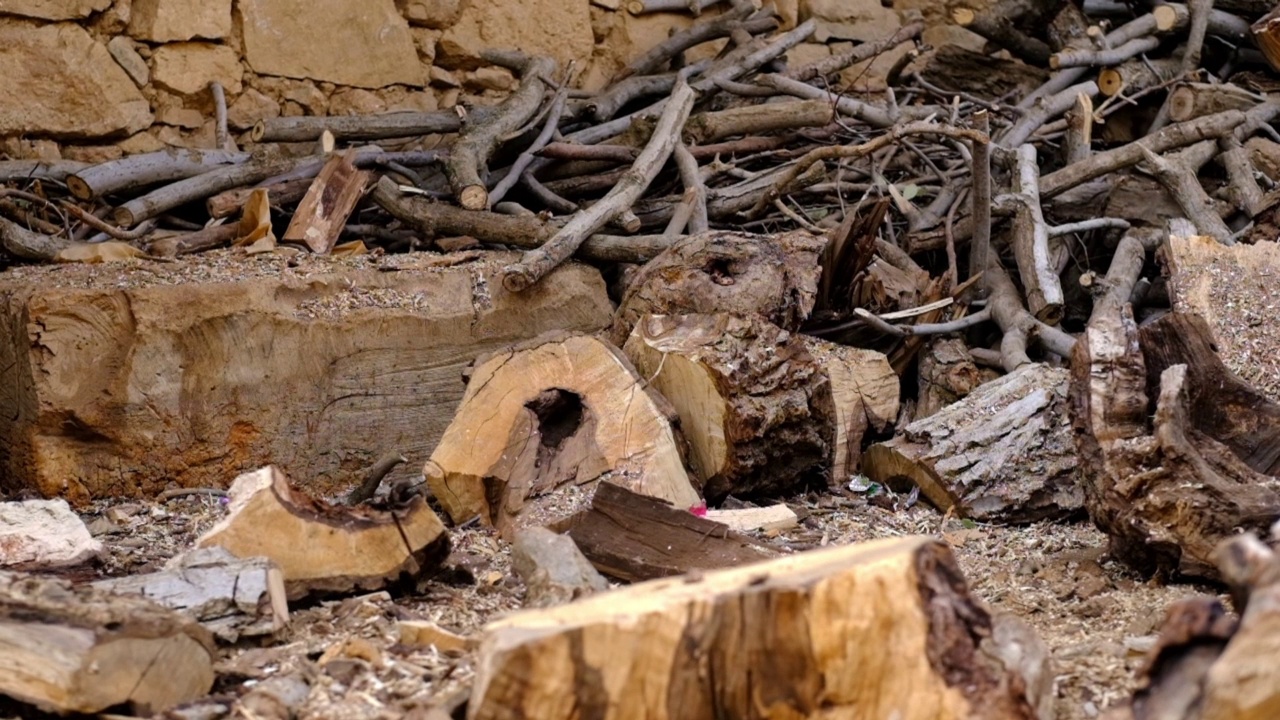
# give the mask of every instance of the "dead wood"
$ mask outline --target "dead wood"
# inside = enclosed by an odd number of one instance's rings
[[[655,126],[651,139],[637,158],[630,171],[604,198],[587,209],[576,214],[542,246],[525,254],[519,263],[505,268],[503,284],[511,292],[520,292],[531,286],[562,262],[568,259],[588,237],[624,211],[630,209],[652,182],[680,140],[679,133],[695,101],[695,92],[688,84],[678,83],[662,115]]]
[[[993,101],[1012,96],[1019,97],[1031,92],[1044,83],[1048,75],[1044,69],[1015,60],[992,56],[955,45],[945,45],[936,49],[920,73],[921,79],[945,92],[962,92],[984,99]]]
[[[362,197],[370,176],[368,172],[357,170],[351,153],[342,153],[330,158],[324,165],[297,207],[281,239],[285,241],[305,244],[313,253],[327,255],[332,249],[347,220]]]
[[[754,35],[771,31],[779,25],[774,13],[767,10],[755,13],[748,5],[740,5],[728,10],[713,18],[699,22],[655,45],[633,60],[614,78],[614,86],[619,85],[621,81],[653,72],[679,53],[705,42],[728,36],[737,29]],[[595,109],[593,113],[598,121],[612,117],[614,113],[602,113],[599,101],[594,101]]]
[[[1280,480],[1253,470],[1229,447],[1212,438],[1212,427],[1193,415],[1192,398],[1208,390],[1196,386],[1219,363],[1213,355],[1176,358],[1189,361],[1164,368],[1157,379],[1150,376],[1158,360],[1146,361],[1130,308],[1108,302],[1097,309],[1072,358],[1072,417],[1083,474],[1086,506],[1094,522],[1109,535],[1112,554],[1141,571],[1215,578],[1211,555],[1217,543],[1243,529],[1263,528],[1280,515]],[[1158,388],[1153,424],[1148,424],[1149,388]],[[1204,350],[1210,347],[1208,341],[1187,342],[1184,347]],[[1180,326],[1189,331],[1196,328],[1185,322]]]
[[[611,344],[589,335],[550,333],[530,342],[477,359],[458,411],[423,469],[430,489],[456,524],[478,516],[510,538],[518,528],[552,523],[586,506],[599,483],[611,481],[686,508],[702,503],[684,468],[683,441],[674,425],[675,413],[662,397],[650,392],[627,358]]]
[[[918,394],[914,421],[924,420],[965,397],[985,381],[964,341],[958,338],[939,337],[930,341],[920,354],[917,374]]]
[[[63,181],[67,176],[85,169],[91,165],[87,163],[67,160],[2,160],[0,164],[0,182],[19,182],[35,180],[50,180]]]
[[[893,440],[871,446],[864,457],[863,471],[869,478],[901,493],[915,486],[937,509],[984,522],[1032,522],[1047,518],[1068,518],[1084,508],[1067,404],[1068,372],[1041,364],[1027,364],[1002,377],[979,386],[962,399],[904,428]]]
[[[0,217],[0,249],[15,259],[36,262],[54,262],[62,251],[77,244],[69,240],[32,231],[6,219]]]
[[[464,120],[453,108],[431,112],[399,112],[376,115],[281,117],[268,119],[252,131],[254,142],[309,142],[317,140],[327,131],[337,139],[348,141],[361,141],[451,133],[455,133],[462,129]],[[468,122],[482,122],[492,111],[485,108],[475,108],[468,113]]]
[[[266,189],[273,206],[289,206],[294,205],[302,200],[313,183],[315,177],[304,177],[282,181],[259,187],[239,187],[219,193],[208,198],[205,205],[210,217],[216,219],[228,217],[241,211],[248,201],[255,189]]]
[[[353,508],[333,505],[311,498],[293,486],[281,471],[270,466],[237,477],[229,492],[231,500],[228,515],[196,541],[197,547],[222,547],[238,558],[265,557],[275,562],[282,571],[288,598],[296,599],[315,593],[379,589],[405,575],[413,576],[438,564],[448,554],[449,538],[442,524],[420,496],[413,496],[404,507],[382,510],[366,506]]]
[[[1170,159],[1149,150],[1143,145],[1138,145],[1144,156],[1145,164],[1152,174],[1168,191],[1194,225],[1198,234],[1212,237],[1227,245],[1234,244],[1233,233],[1215,210],[1209,197],[1197,177],[1197,168],[1183,159]]]
[[[172,258],[228,245],[235,241],[239,234],[238,224],[228,223],[220,225],[213,225],[198,231],[153,240],[147,246],[147,252],[156,257]]]
[[[700,145],[735,136],[764,133],[781,130],[810,127],[824,127],[832,121],[834,113],[830,103],[820,100],[802,100],[766,103],[692,115],[684,127],[684,136],[690,142]]]
[[[489,160],[501,142],[509,135],[524,126],[536,113],[542,101],[545,88],[555,74],[556,64],[551,58],[537,56],[528,57],[519,53],[488,50],[483,53],[486,60],[516,70],[522,79],[519,88],[485,117],[472,119],[463,127],[457,140],[451,147],[449,156],[444,166],[453,194],[461,206],[469,210],[489,209],[488,192],[484,178]]]
[[[236,643],[240,638],[276,634],[289,623],[289,614],[283,573],[275,563],[264,557],[238,559],[221,547],[195,549],[174,559],[166,569],[158,572],[107,579],[93,583],[94,587],[114,594],[144,597],[160,605],[177,610],[198,621],[225,643]]]
[[[1045,42],[1024,32],[1017,25],[1023,18],[1024,14],[1014,11],[1014,5],[1029,6],[1022,0],[1002,0],[986,10],[978,11],[964,7],[955,8],[951,14],[952,20],[958,25],[986,38],[1025,62],[1035,65],[1043,65],[1050,61],[1051,50]]]
[[[0,693],[47,711],[59,713],[98,713],[123,704],[144,717],[207,695],[213,686],[216,651],[212,635],[192,619],[142,598],[110,594],[99,589],[52,578],[0,573],[0,617],[4,626],[6,671],[0,674]]]
[[[819,273],[818,256],[824,242],[801,230],[772,237],[722,231],[713,231],[679,240],[639,271],[620,302],[609,337],[617,346],[625,343],[635,325],[645,315],[667,315],[731,313],[761,316],[788,331],[797,331],[814,307]]]
[[[1099,86],[1091,80],[1068,88],[1049,97],[1044,98],[1033,107],[1026,110],[1016,122],[996,137],[998,144],[1009,149],[1015,149],[1024,143],[1047,122],[1062,115],[1076,105],[1079,94],[1090,98],[1099,92]]]
[[[970,596],[953,556],[943,543],[912,537],[830,548],[748,566],[650,582],[551,609],[520,612],[485,627],[469,714],[475,720],[503,717],[511,706],[546,720],[590,715],[614,718],[613,708],[645,706],[656,720],[753,717],[782,712],[801,718],[836,709],[870,717],[887,717],[900,708],[925,707],[933,720],[957,720],[979,716],[1032,720],[1040,698],[1032,688],[1041,687],[1000,659],[1017,653],[995,636],[991,614]],[[897,663],[884,663],[885,629],[912,637],[916,651],[902,654]],[[909,702],[893,692],[866,693],[866,687],[903,687]],[[745,660],[754,668],[750,689],[740,669]],[[831,603],[828,599],[857,595],[858,603]],[[608,648],[608,653],[574,652],[574,648]],[[1028,651],[1044,650],[1032,635]],[[637,688],[646,688],[644,700],[635,696]]]
[[[386,475],[399,465],[408,461],[403,454],[397,451],[392,451],[382,456],[372,465],[359,485],[350,492],[345,501],[347,505],[357,505],[368,501],[373,498]]]
[[[598,488],[590,506],[557,525],[569,536],[595,568],[604,574],[624,582],[636,582],[700,571],[744,565],[776,556],[777,551],[729,529],[716,521],[699,517],[685,508],[677,508],[662,500],[635,493],[619,485],[607,481]]]
[[[1051,250],[1048,229],[1042,213],[1038,187],[1040,174],[1034,147],[1025,143],[1017,148],[1013,192],[1010,198],[1016,206],[1012,227],[1012,247],[1027,300],[1028,309],[1037,319],[1049,325],[1056,325],[1062,319],[1064,298],[1057,268]]]
[[[689,468],[712,503],[729,495],[742,496],[786,493],[816,473],[823,474],[829,464],[836,421],[833,398],[827,377],[800,337],[789,333],[756,316],[719,314],[713,315],[646,315],[639,320],[623,348],[644,379],[674,405],[690,449]]]
[[[896,421],[900,408],[900,381],[885,355],[877,351],[832,343],[810,337],[802,337],[810,355],[816,361],[826,379],[834,413],[831,425],[832,436],[826,439],[830,449],[828,478],[831,484],[842,484],[858,471],[861,462],[863,439],[869,431],[884,432]]]
[[[134,190],[164,182],[184,179],[224,166],[241,164],[251,159],[249,153],[219,150],[202,150],[171,148],[161,151],[129,156],[88,167],[66,176],[67,187],[75,197],[84,200],[93,199],[112,194]]]
[[[881,54],[899,45],[916,39],[924,31],[924,21],[917,20],[905,24],[888,37],[880,41],[862,43],[849,50],[794,69],[788,69],[785,74],[789,78],[805,82],[818,78],[823,78],[870,58]]]
[[[1113,67],[1105,68],[1099,72],[1097,80],[1098,87],[1102,94],[1108,97],[1113,97],[1121,94],[1132,95],[1169,83],[1182,72],[1180,62],[1173,58],[1154,59],[1134,58]]]

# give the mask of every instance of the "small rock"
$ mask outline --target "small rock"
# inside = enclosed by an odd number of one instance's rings
[[[492,67],[483,67],[471,72],[464,84],[473,89],[505,91],[513,88],[517,85],[514,77],[507,69]]]
[[[152,59],[152,79],[159,86],[182,95],[194,95],[206,92],[210,83],[215,80],[221,83],[225,91],[233,95],[241,93],[243,71],[235,51],[225,46],[198,42],[166,44],[156,50]]]
[[[397,8],[410,24],[435,29],[445,29],[456,23],[462,12],[462,0],[396,0]]]
[[[73,511],[64,499],[0,503],[0,566],[19,565],[45,567],[58,567],[76,565],[98,555],[102,550],[101,543],[94,539],[81,519]]]
[[[382,113],[386,111],[387,105],[380,97],[368,90],[357,88],[336,91],[329,99],[328,115],[362,115]]]
[[[133,43],[125,36],[116,36],[109,41],[107,47],[108,51],[116,62],[134,82],[140,88],[148,84],[150,80],[150,71],[146,61],[135,49]]]
[[[60,147],[56,141],[40,139],[35,140],[16,137],[7,137],[0,140],[0,152],[14,159],[55,160],[62,159]]]
[[[278,677],[271,677],[257,684],[241,697],[236,704],[246,717],[255,717],[274,720],[285,720],[295,717],[296,712],[306,700],[310,692],[310,687],[305,681],[293,675]]]
[[[279,104],[266,95],[253,88],[248,88],[228,108],[228,123],[230,127],[239,130],[245,130],[251,128],[259,121],[279,117],[281,112]]]
[[[118,143],[118,146],[125,155],[130,155],[141,154],[158,151],[164,149],[165,145],[154,136],[148,132],[142,132],[133,135]]]
[[[294,84],[285,91],[284,96],[286,100],[294,102],[301,106],[311,115],[325,115],[328,111],[328,101],[324,94],[314,85],[310,83],[303,82]]]
[[[87,528],[91,536],[97,537],[102,535],[115,534],[123,531],[122,527],[112,522],[108,517],[99,517],[88,524]]]
[[[512,546],[512,567],[525,583],[527,590],[526,607],[548,607],[569,602],[579,597],[608,589],[608,583],[583,555],[572,539],[565,535],[559,535],[545,528],[533,527],[518,531]]]
[[[453,88],[457,88],[461,87],[461,83],[453,73],[443,68],[433,66],[429,69],[430,79],[430,84],[434,86]]]

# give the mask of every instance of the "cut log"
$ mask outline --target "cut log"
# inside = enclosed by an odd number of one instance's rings
[[[967,720],[972,717],[1031,720],[1041,699],[1026,688],[1035,686],[1000,659],[1006,648],[994,634],[991,615],[970,593],[947,546],[918,536],[825,549],[700,576],[658,580],[549,610],[520,612],[487,626],[482,642],[468,720],[508,718],[512,708],[543,720],[580,717],[673,719],[842,717],[911,720]]]
[[[884,354],[876,351],[836,344],[805,336],[806,347],[827,378],[834,411],[832,434],[827,440],[830,451],[830,482],[835,484],[845,483],[858,469],[861,461],[863,438],[868,430],[883,432],[895,422],[900,408],[900,380]]]
[[[984,378],[974,361],[964,341],[958,338],[940,338],[931,341],[920,354],[918,368],[918,397],[915,419],[921,420],[931,416],[965,397],[984,382]]]
[[[708,520],[722,524],[734,532],[773,531],[781,531],[791,529],[798,525],[798,516],[787,505],[779,503],[768,507],[753,507],[733,509],[718,509],[708,510],[705,516]]]
[[[830,385],[820,365],[808,351],[804,341],[757,316],[719,315],[650,315],[640,319],[623,349],[645,379],[674,405],[691,450],[689,465],[709,501],[717,502],[727,495],[775,494],[791,490],[816,471],[825,474],[834,437],[835,410]]]
[[[108,272],[90,266],[30,267],[12,270],[0,278],[0,368],[7,368],[0,398],[0,488],[29,488],[78,503],[97,497],[146,497],[174,482],[183,487],[224,487],[239,474],[273,462],[294,476],[309,478],[308,489],[322,494],[345,493],[391,448],[412,460],[389,474],[387,482],[410,481],[445,430],[465,389],[459,376],[475,357],[554,329],[594,331],[608,327],[613,310],[598,270],[571,263],[550,276],[536,292],[516,298],[503,290],[496,274],[515,253],[416,254],[305,261],[292,268],[284,257],[252,257],[228,250],[172,263],[122,264]]]
[[[61,713],[96,713],[124,703],[144,717],[208,694],[214,681],[213,662],[217,654],[211,634],[193,620],[145,599],[112,595],[100,590],[54,579],[0,572],[0,639],[4,669],[0,674],[0,693],[49,711]]]
[[[1232,109],[1248,110],[1257,105],[1259,101],[1255,95],[1235,85],[1215,83],[1185,83],[1173,90],[1168,97],[1170,119],[1175,122],[1181,122]]]
[[[905,490],[914,485],[939,510],[953,511],[959,516],[987,522],[1029,522],[1047,518],[1065,518],[1079,513],[1084,508],[1067,405],[1067,372],[1040,364],[1026,364],[1007,375],[980,386],[963,399],[926,418],[913,422],[891,441],[870,446],[863,460],[863,471],[870,479],[894,490]]]
[[[332,505],[313,499],[295,488],[280,470],[270,466],[238,477],[230,489],[229,515],[203,535],[196,543],[197,547],[222,547],[238,558],[267,557],[277,564],[282,572],[288,599],[297,599],[313,593],[379,589],[405,575],[412,576],[437,565],[448,555],[449,541],[443,525],[421,496],[412,496],[404,507],[384,511],[369,506],[351,507]]]
[[[1153,424],[1149,424],[1148,363],[1140,349],[1139,333],[1128,306],[1109,303],[1100,305],[1075,348],[1071,364],[1071,404],[1087,509],[1095,524],[1109,535],[1111,554],[1142,572],[1213,578],[1217,575],[1210,556],[1218,543],[1242,530],[1262,530],[1280,515],[1280,479],[1256,472],[1227,446],[1212,438],[1212,429],[1201,429],[1202,419],[1194,414],[1194,399],[1202,393],[1213,394],[1215,385],[1197,389],[1197,379],[1211,376],[1212,358],[1202,357],[1164,369],[1160,376]],[[1209,338],[1187,342],[1187,348],[1212,348]],[[1180,323],[1181,332],[1195,332],[1195,323]]]
[[[1264,55],[1272,70],[1280,71],[1280,7],[1276,7],[1252,24],[1251,31],[1254,42]]]
[[[1172,235],[1159,256],[1167,267],[1170,300],[1175,311],[1201,315],[1211,331],[1210,341],[1227,367],[1272,400],[1280,403],[1280,335],[1275,332],[1274,295],[1263,288],[1271,287],[1271,279],[1280,276],[1280,244],[1273,242],[1224,246],[1210,237]]]
[[[685,509],[674,507],[662,500],[637,494],[613,483],[603,483],[595,494],[591,507],[560,523],[557,529],[565,531],[597,570],[622,581],[632,582],[751,563],[776,555],[776,551],[730,529],[723,524],[697,516]]]
[[[672,424],[674,413],[662,398],[650,393],[630,362],[615,347],[596,337],[555,332],[477,360],[458,411],[423,470],[435,498],[457,524],[479,517],[509,537],[521,526],[546,525],[587,506],[596,483],[605,478],[686,509],[702,503],[684,468],[681,440]]]
[[[79,564],[98,556],[102,550],[102,544],[92,537],[81,518],[75,514],[64,499],[0,503],[0,566],[26,570],[45,569]]]
[[[796,331],[814,307],[820,270],[818,260],[825,241],[802,231],[770,236],[721,231],[712,231],[686,238],[648,262],[637,274],[620,303],[611,333],[611,341],[620,346],[626,342],[634,325],[645,315],[711,313],[759,314],[786,330]]]
[[[328,255],[361,197],[370,178],[370,172],[355,169],[352,153],[344,153],[329,159],[314,180],[295,211],[282,239],[287,242],[303,243],[315,254]]]

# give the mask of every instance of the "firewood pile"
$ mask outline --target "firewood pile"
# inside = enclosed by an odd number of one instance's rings
[[[398,644],[474,658],[474,678],[452,706],[415,709],[421,718],[724,717],[1077,718],[1058,708],[1044,645],[1021,620],[989,610],[967,584],[947,539],[915,535],[799,551],[773,541],[799,524],[794,497],[854,498],[892,513],[926,505],[971,527],[1088,519],[1107,536],[1107,555],[1140,578],[1226,585],[1238,620],[1217,599],[1188,600],[1171,607],[1132,697],[1106,717],[1169,720],[1280,718],[1279,562],[1267,542],[1280,542],[1280,335],[1274,323],[1280,228],[1280,16],[1261,0],[1197,0],[1184,4],[1000,0],[986,10],[954,9],[949,20],[987,39],[985,52],[923,44],[924,21],[806,65],[785,62],[817,29],[812,20],[783,31],[774,5],[647,2],[639,10],[697,11],[701,19],[640,56],[599,93],[573,89],[574,68],[502,48],[484,58],[519,75],[519,87],[496,106],[368,116],[272,118],[233,139],[220,106],[218,147],[131,156],[91,166],[68,162],[0,161],[0,263],[200,262],[200,253],[341,256],[515,249],[492,292],[531,295],[556,268],[574,261],[600,269],[617,304],[611,326],[598,333],[558,330],[473,359],[462,400],[416,482],[382,482],[405,456],[384,457],[346,499],[321,499],[273,465],[233,478],[225,512],[165,566],[72,588],[77,568],[103,550],[61,501],[13,502],[0,545],[13,572],[0,574],[5,644],[0,693],[51,712],[166,711],[173,717],[292,717],[310,690],[299,677],[209,699],[225,648],[274,642],[290,631],[291,605],[420,587],[425,578],[477,578],[458,563],[458,537],[489,527],[523,582],[523,609],[464,637],[420,616],[398,616]],[[321,659],[345,667],[392,662],[354,637]],[[854,66],[883,80],[880,93],[841,87]]]

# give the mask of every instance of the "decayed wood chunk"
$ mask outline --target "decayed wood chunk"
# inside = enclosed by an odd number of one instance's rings
[[[415,254],[335,260],[301,257],[293,268],[285,257],[245,257],[229,250],[167,264],[11,268],[0,280],[0,368],[8,368],[0,398],[0,487],[28,487],[77,502],[99,497],[153,495],[172,482],[191,487],[222,487],[239,474],[273,462],[322,493],[340,492],[355,484],[382,454],[396,449],[414,461],[394,471],[388,481],[410,481],[448,424],[465,389],[458,377],[473,358],[553,329],[594,331],[608,327],[613,312],[598,270],[572,262],[517,298],[502,289],[497,274],[517,253]]]
[[[222,547],[196,548],[173,559],[164,571],[95,581],[94,586],[112,593],[143,596],[166,607],[181,611],[199,621],[225,642],[234,643],[241,637],[272,634],[284,628],[289,618],[284,576],[280,568],[268,558],[260,557],[239,559]]]
[[[1129,308],[1111,304],[1100,307],[1076,345],[1071,364],[1072,419],[1082,472],[1086,508],[1097,526],[1109,535],[1112,554],[1144,572],[1162,572],[1213,578],[1217,573],[1210,558],[1218,542],[1243,530],[1262,530],[1280,515],[1280,480],[1252,469],[1228,446],[1214,439],[1215,426],[1210,423],[1202,429],[1203,418],[1194,411],[1196,397],[1212,398],[1215,385],[1197,388],[1197,382],[1214,377],[1219,361],[1207,352],[1213,343],[1206,337],[1185,346],[1200,349],[1200,355],[1178,358],[1186,362],[1164,368],[1159,377],[1155,413],[1149,424],[1148,365],[1139,344],[1139,333]],[[1204,332],[1205,325],[1181,321],[1179,333]],[[1166,318],[1156,322],[1180,322]]]
[[[958,515],[984,521],[1025,522],[1080,513],[1083,504],[1067,401],[1068,372],[1041,364],[1030,364],[982,385],[961,400],[924,419],[912,423],[891,441],[870,446],[863,460],[863,472],[874,481],[901,490],[904,480],[920,488],[921,494],[941,510],[954,509]]]
[[[517,527],[550,524],[589,504],[592,490],[601,477],[687,509],[702,503],[684,468],[681,442],[672,424],[674,413],[661,397],[649,393],[634,367],[618,349],[596,336],[550,333],[532,341],[476,360],[464,397],[453,420],[423,471],[434,495],[454,521],[460,523],[479,516],[509,537]]]
[[[920,355],[918,366],[918,400],[915,418],[922,419],[930,416],[963,398],[982,384],[985,378],[973,360],[964,341],[958,338],[938,338],[929,342]]]
[[[366,506],[354,507],[332,505],[313,499],[292,486],[284,474],[272,466],[237,477],[230,491],[229,515],[203,535],[196,543],[197,547],[220,546],[239,558],[266,557],[275,562],[283,573],[288,598],[295,599],[311,593],[377,589],[405,574],[414,575],[441,562],[448,553],[449,540],[442,523],[421,496],[412,496],[402,509],[381,510]]]
[[[827,377],[834,410],[832,434],[828,441],[830,449],[830,482],[843,483],[858,471],[861,462],[863,437],[870,428],[880,433],[892,425],[898,416],[900,401],[900,381],[885,355],[877,351],[840,345],[805,336],[806,346]]]
[[[721,315],[649,315],[638,321],[624,349],[644,378],[674,405],[691,448],[690,466],[709,500],[716,501],[730,494],[774,493],[791,489],[815,471],[825,470],[834,436],[835,411],[829,381],[802,339],[757,316]]]
[[[712,520],[699,517],[685,509],[673,507],[662,500],[637,494],[607,482],[601,485],[594,496],[591,507],[558,524],[557,529],[565,530],[583,554],[600,572],[623,581],[636,581],[676,575],[696,570],[706,570],[747,564],[775,555],[775,551]]]
[[[468,717],[473,720],[519,716],[552,720],[575,717],[672,719],[845,717],[858,719],[941,720],[1031,720],[1040,701],[1027,687],[1041,688],[1005,665],[989,613],[971,595],[947,546],[925,538],[909,537],[831,548],[702,575],[652,581],[552,609],[523,611],[491,624],[485,630]]]
[[[0,692],[48,711],[94,713],[125,703],[144,716],[206,695],[213,685],[216,652],[212,635],[193,620],[142,598],[116,595],[54,579],[0,572]]]
[[[758,314],[787,330],[796,331],[814,308],[820,271],[819,256],[825,243],[822,239],[801,231],[766,236],[724,231],[712,231],[684,238],[642,267],[629,284],[614,319],[611,340],[620,347],[626,341],[635,323],[648,314],[734,313],[747,315]]]

